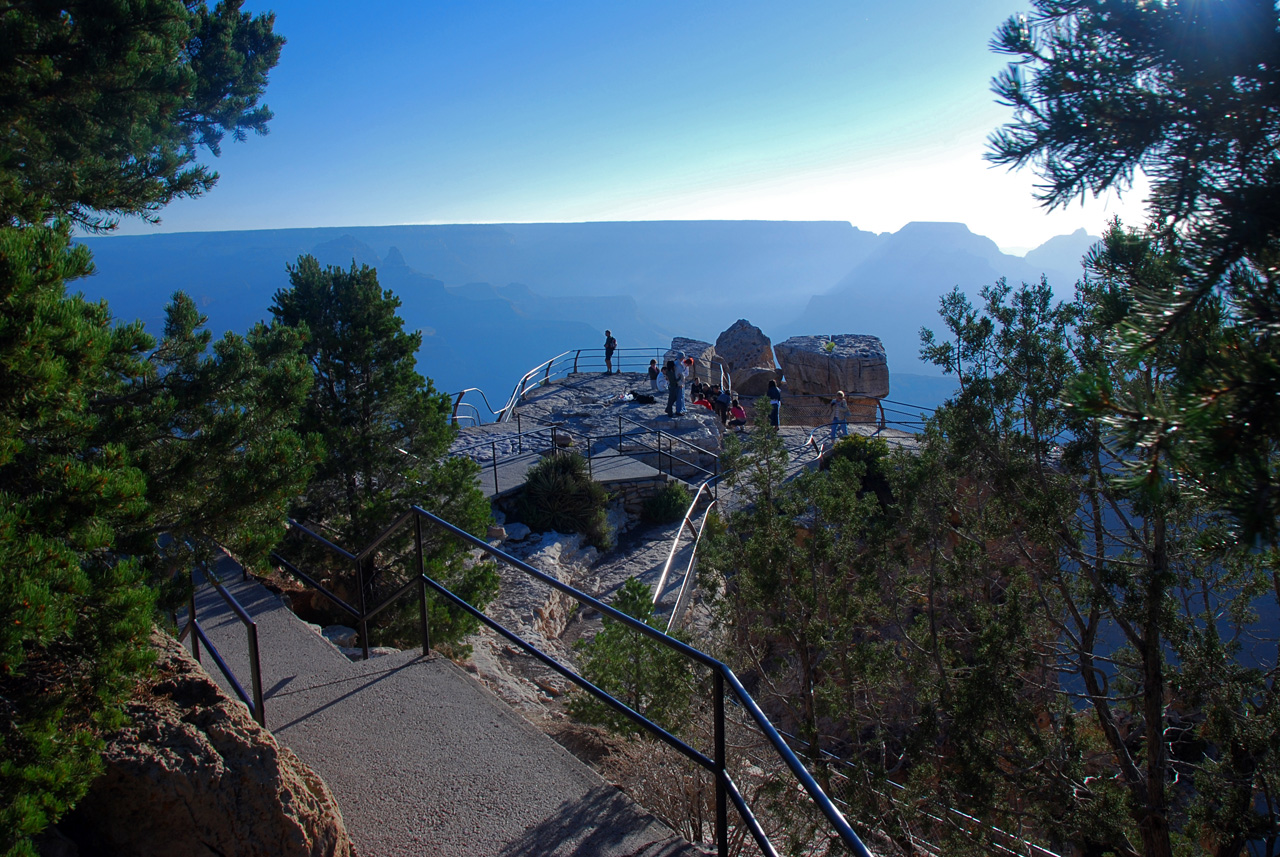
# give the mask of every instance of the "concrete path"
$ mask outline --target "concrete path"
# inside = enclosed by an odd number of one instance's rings
[[[513,493],[525,484],[527,471],[543,457],[538,453],[529,452],[500,459],[495,466],[493,462],[484,463],[476,483],[492,500]],[[620,455],[612,451],[602,455],[592,457],[590,464],[592,478],[608,490],[611,483],[651,478],[660,474],[659,470],[628,455]]]
[[[694,857],[703,853],[680,838],[523,719],[449,659],[410,651],[353,663],[284,607],[276,596],[252,580],[244,582],[238,566],[228,557],[215,570],[259,626],[267,727],[326,780],[339,801],[349,833],[361,855],[439,855],[443,857],[637,855],[645,857]],[[249,686],[246,632],[213,588],[205,586],[197,595],[197,617],[245,687]],[[205,666],[225,688],[224,679],[206,655]]]

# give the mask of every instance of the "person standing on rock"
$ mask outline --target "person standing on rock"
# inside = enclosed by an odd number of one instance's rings
[[[838,391],[836,396],[830,404],[832,417],[830,439],[834,443],[838,435],[848,437],[848,424],[851,414],[844,391]]]
[[[667,382],[667,390],[668,394],[666,408],[667,417],[674,417],[673,410],[677,413],[683,412],[682,402],[678,402],[682,393],[682,388],[674,360],[668,360],[662,372]]]
[[[661,372],[658,366],[656,359],[651,359],[648,370],[648,374],[651,390],[656,391],[659,389],[658,382]]]
[[[604,346],[606,369],[606,375],[613,374],[612,363],[612,358],[617,346],[617,342],[610,330],[605,330],[605,337]]]
[[[767,393],[770,403],[770,425],[775,428],[780,428],[780,409],[782,398],[781,390],[776,381],[771,379],[769,382]]]

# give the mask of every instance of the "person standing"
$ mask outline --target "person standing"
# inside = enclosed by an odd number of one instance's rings
[[[666,413],[668,417],[674,416],[673,410],[677,413],[682,412],[682,401],[677,408],[678,399],[681,398],[682,388],[674,360],[668,360],[662,372],[667,382],[667,395]]]
[[[848,422],[851,415],[844,391],[838,391],[836,396],[831,403],[832,418],[830,440],[834,443],[838,435],[848,437]]]
[[[606,369],[606,375],[613,374],[612,363],[612,357],[617,346],[617,342],[610,330],[605,330],[605,337],[604,346]]]
[[[782,397],[780,388],[775,380],[770,380],[767,393],[770,403],[770,425],[776,428],[780,428],[780,409]]]
[[[656,359],[651,359],[648,370],[648,374],[651,390],[656,391],[659,389],[658,384],[658,379],[661,373],[657,363]]]

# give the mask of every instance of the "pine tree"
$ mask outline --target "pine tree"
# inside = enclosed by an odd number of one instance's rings
[[[114,325],[107,307],[66,294],[66,283],[92,271],[87,250],[70,247],[70,223],[104,230],[129,213],[151,218],[169,200],[208,191],[217,175],[194,161],[199,146],[216,153],[224,133],[264,132],[270,113],[256,104],[283,40],[273,34],[271,16],[244,16],[234,0],[210,10],[199,0],[63,5],[19,0],[0,3],[0,304],[0,592],[0,852],[30,855],[32,839],[82,796],[97,771],[101,734],[119,721],[121,701],[147,663],[155,586],[207,552],[215,540],[254,556],[283,524],[283,500],[307,474],[304,441],[288,431],[290,401],[300,395],[296,343],[258,333],[222,340],[210,354],[191,301],[176,296],[160,346],[136,324]],[[157,542],[167,540],[166,556],[157,555]]]
[[[1139,169],[1154,179],[1148,204],[1151,236],[1157,240],[1167,274],[1132,292],[1133,307],[1113,332],[1113,346],[1137,363],[1152,349],[1179,349],[1195,343],[1205,313],[1217,313],[1223,322],[1213,349],[1202,349],[1202,360],[1183,362],[1161,396],[1142,403],[1138,409],[1100,399],[1090,402],[1140,448],[1162,450],[1150,463],[1167,462],[1230,509],[1246,538],[1280,539],[1280,367],[1278,261],[1280,254],[1280,63],[1280,14],[1269,0],[1143,2],[1139,0],[1035,0],[1033,15],[1011,19],[995,35],[993,46],[1016,60],[993,84],[999,98],[1015,110],[1013,121],[992,135],[990,158],[998,164],[1034,167],[1043,180],[1039,199],[1054,208],[1086,193],[1128,188]]]
[[[696,691],[690,662],[677,652],[612,618],[603,617],[601,630],[592,638],[574,646],[581,653],[581,674],[637,712],[676,734],[682,733],[686,713],[695,699]],[[644,735],[641,727],[587,693],[574,693],[569,702],[569,711],[576,718],[585,722],[603,725],[621,735]],[[611,605],[618,610],[653,627],[659,627],[660,618],[655,615],[649,587],[632,576],[618,590]]]
[[[375,270],[365,266],[322,268],[313,256],[304,256],[289,268],[291,287],[276,292],[272,312],[277,327],[295,329],[301,335],[314,380],[299,422],[299,431],[320,437],[325,453],[295,512],[304,519],[322,524],[356,550],[363,548],[415,503],[470,532],[483,533],[490,517],[488,503],[476,484],[477,466],[468,459],[444,457],[457,430],[449,423],[450,400],[417,372],[415,361],[422,334],[405,332],[397,311],[400,299],[379,287]],[[479,608],[497,593],[497,577],[491,565],[466,565],[460,544],[428,528],[426,551],[444,584]],[[474,627],[474,620],[438,604],[430,617],[434,641],[458,641]],[[371,594],[395,586],[404,574],[388,577],[384,568],[362,569],[363,584]],[[389,555],[405,548],[404,538],[386,545]]]
[[[211,12],[202,0],[136,0],[126,3],[55,4],[28,0],[0,2],[0,125],[7,130],[0,144],[0,225],[37,224],[63,215],[90,229],[109,229],[125,214],[151,219],[173,198],[201,196],[215,184],[218,175],[196,161],[200,146],[217,155],[225,133],[242,140],[249,131],[264,134],[272,113],[257,103],[284,40],[272,31],[275,16],[241,13],[241,0],[219,3]]]

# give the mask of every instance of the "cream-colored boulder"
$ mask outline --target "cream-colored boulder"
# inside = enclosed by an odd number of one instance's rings
[[[889,376],[885,351],[879,338],[867,335],[841,334],[830,337],[816,336],[798,336],[774,346],[774,352],[785,376],[787,392],[793,395],[809,395],[830,396],[841,389],[851,396],[883,398],[889,395]]]

